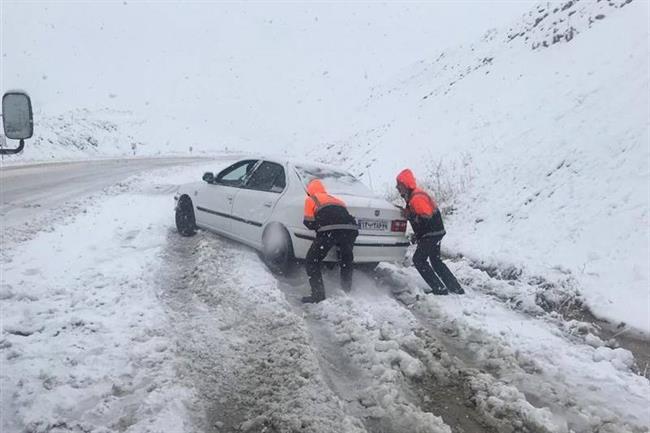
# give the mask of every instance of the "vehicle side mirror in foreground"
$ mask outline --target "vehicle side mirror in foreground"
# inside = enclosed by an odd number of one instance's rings
[[[214,179],[214,174],[210,172],[205,172],[207,173],[204,173],[202,178],[203,180],[204,181],[208,183],[214,183],[215,177]]]
[[[19,91],[11,91],[4,94],[2,100],[2,118],[4,131],[4,135],[9,139],[13,139],[20,140],[18,148],[0,149],[0,154],[12,154],[19,153],[24,148],[24,140],[32,137],[33,133],[33,115],[30,97],[25,92]]]

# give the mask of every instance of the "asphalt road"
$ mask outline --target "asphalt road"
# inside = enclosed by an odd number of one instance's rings
[[[177,158],[158,158],[124,159],[53,163],[6,167],[0,168],[0,215],[4,229],[29,222],[51,209],[60,206],[66,202],[101,190],[140,172],[152,169],[189,164],[207,160],[203,158]]]

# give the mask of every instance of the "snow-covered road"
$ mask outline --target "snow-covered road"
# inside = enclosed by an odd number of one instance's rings
[[[535,285],[495,278],[462,258],[449,263],[469,292],[464,296],[432,297],[423,294],[421,281],[413,269],[384,264],[374,273],[355,273],[355,288],[349,296],[338,289],[336,271],[325,272],[329,298],[321,304],[306,307],[297,302],[309,289],[301,268],[291,277],[275,278],[250,249],[202,231],[190,239],[178,236],[173,227],[173,185],[199,178],[204,170],[217,170],[224,160],[206,166],[170,167],[144,172],[88,196],[80,195],[65,206],[47,208],[42,216],[57,215],[47,226],[4,244],[0,294],[2,316],[0,344],[1,430],[5,432],[387,432],[480,432],[637,433],[650,431],[650,383],[636,370],[631,353],[600,340],[592,325],[538,308]]]
[[[4,234],[11,237],[16,236],[16,231],[23,232],[26,226],[32,227],[38,231],[38,224],[47,224],[53,211],[60,210],[65,204],[97,192],[114,185],[130,176],[160,167],[170,167],[200,161],[199,158],[166,158],[105,159],[103,160],[4,166],[0,170],[0,213]]]

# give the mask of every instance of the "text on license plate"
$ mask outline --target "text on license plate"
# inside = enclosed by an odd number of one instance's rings
[[[388,221],[384,220],[364,219],[358,219],[357,223],[360,230],[383,231],[389,230]]]

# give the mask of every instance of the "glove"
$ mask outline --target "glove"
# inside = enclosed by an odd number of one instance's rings
[[[418,240],[415,234],[414,233],[410,233],[412,234],[409,234],[407,238],[408,238],[410,244],[412,245],[417,244],[417,240]]]

